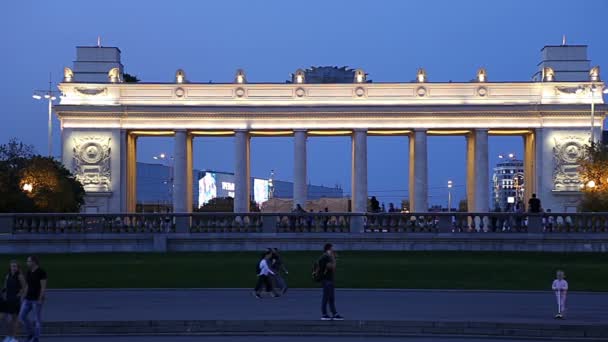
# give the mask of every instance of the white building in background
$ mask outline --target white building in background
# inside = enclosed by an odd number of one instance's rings
[[[503,212],[508,211],[514,211],[515,205],[520,201],[523,205],[527,202],[524,197],[525,190],[524,167],[524,161],[508,156],[503,156],[500,162],[494,167],[493,172],[492,182],[494,210],[499,209]]]

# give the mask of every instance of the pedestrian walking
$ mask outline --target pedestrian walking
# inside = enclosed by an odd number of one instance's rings
[[[19,323],[18,316],[21,305],[21,299],[26,288],[26,282],[24,277],[20,270],[18,262],[12,259],[9,264],[9,270],[5,277],[0,304],[0,321],[9,318],[10,322],[7,327],[7,336],[2,342],[17,342],[16,337],[18,333]]]
[[[25,278],[26,282],[25,297],[22,302],[19,315],[19,319],[24,326],[28,335],[27,342],[39,342],[42,324],[41,315],[42,308],[45,298],[45,294],[47,286],[47,274],[40,266],[38,258],[35,256],[30,256],[27,260],[28,271]],[[33,326],[28,317],[30,313],[33,313]]]
[[[259,270],[257,282],[255,287],[254,292],[256,298],[261,299],[262,288],[265,287],[265,290],[270,293],[272,297],[276,297],[276,295],[273,291],[272,280],[270,277],[274,275],[274,272],[270,268],[269,262],[272,257],[272,250],[268,249],[265,253],[263,259],[259,263]]]
[[[322,300],[321,309],[322,315],[321,320],[343,320],[344,318],[337,313],[335,302],[335,277],[337,261],[337,257],[332,244],[328,243],[324,245],[324,253],[319,260],[316,273],[315,278],[321,281],[323,291],[322,294]],[[329,317],[327,309],[328,305],[332,315]]]
[[[565,273],[561,270],[556,271],[556,278],[553,282],[552,289],[555,293],[557,301],[558,307],[558,311],[556,315],[555,314],[555,319],[563,319],[565,314],[566,308],[566,300],[568,288],[568,283],[565,279]]]
[[[287,283],[285,279],[282,274],[288,275],[289,273],[284,264],[280,254],[278,248],[274,248],[271,260],[271,269],[274,273],[275,286],[275,290],[280,292],[282,296],[287,292],[288,288]]]

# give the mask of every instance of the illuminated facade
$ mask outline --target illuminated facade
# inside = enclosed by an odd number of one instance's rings
[[[119,49],[109,47],[80,47],[74,70],[66,68],[66,79],[58,86],[62,93],[60,104],[54,106],[62,125],[62,162],[84,182],[87,192],[86,211],[121,212],[134,211],[136,203],[136,140],[142,136],[171,136],[175,138],[173,207],[175,212],[189,212],[193,202],[192,155],[203,151],[193,151],[192,139],[202,136],[235,136],[235,212],[247,212],[252,189],[250,182],[250,141],[252,137],[281,136],[294,138],[294,203],[305,203],[307,196],[307,140],[319,136],[350,136],[352,140],[352,206],[354,213],[367,210],[367,137],[371,135],[391,135],[398,139],[409,139],[410,170],[409,175],[410,206],[413,212],[428,211],[427,138],[438,135],[460,135],[467,140],[467,198],[470,211],[488,212],[490,203],[488,151],[488,137],[492,135],[520,135],[524,142],[525,199],[535,192],[542,198],[544,206],[557,211],[573,210],[578,200],[580,185],[576,162],[583,146],[590,138],[592,123],[595,138],[599,138],[606,109],[602,95],[604,84],[599,77],[599,69],[586,75],[584,79],[561,81],[559,71],[552,70],[551,77],[528,82],[491,82],[491,70],[479,69],[473,82],[428,82],[426,70],[412,71],[413,82],[395,83],[368,83],[366,73],[359,69],[354,71],[352,83],[306,83],[305,72],[296,71],[293,83],[251,83],[242,70],[237,71],[234,83],[224,84],[196,83],[189,80],[183,70],[178,70],[173,81],[166,83],[123,83]]]

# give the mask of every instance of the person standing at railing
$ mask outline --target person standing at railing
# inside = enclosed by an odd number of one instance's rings
[[[552,286],[552,290],[555,291],[557,301],[558,305],[558,312],[555,316],[556,319],[563,319],[566,309],[566,299],[568,288],[568,282],[564,279],[566,274],[561,270],[556,271],[556,278],[553,282]]]
[[[19,268],[17,261],[12,260],[9,265],[9,271],[5,278],[4,287],[2,290],[2,302],[0,306],[0,320],[4,320],[6,315],[11,316],[10,325],[7,329],[8,335],[4,340],[4,342],[15,342],[17,341],[16,337],[18,332],[19,323],[18,316],[21,304],[21,299],[26,288],[26,282],[24,277]]]
[[[531,213],[541,213],[542,210],[540,209],[542,208],[541,201],[538,197],[537,199],[537,195],[534,193],[528,202],[528,211]]]

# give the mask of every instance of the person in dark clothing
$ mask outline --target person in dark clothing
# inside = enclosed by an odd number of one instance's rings
[[[289,273],[284,264],[281,257],[278,249],[274,247],[272,256],[270,261],[271,269],[274,273],[275,289],[281,292],[282,295],[286,293],[288,288],[286,280],[283,278],[282,273],[286,275]]]
[[[336,254],[331,243],[327,243],[324,247],[324,253],[319,260],[319,271],[321,275],[321,281],[323,289],[322,304],[321,310],[322,312],[321,320],[343,320],[343,317],[338,314],[335,305],[335,283],[336,261]],[[329,316],[327,310],[328,305],[333,316]]]
[[[19,268],[18,262],[14,260],[9,263],[9,271],[5,277],[4,286],[2,290],[2,299],[0,307],[0,320],[4,320],[5,316],[10,316],[10,326],[7,327],[8,334],[4,341],[9,342],[17,342],[17,337],[19,325],[18,316],[21,304],[21,298],[26,287],[26,282],[24,277]]]
[[[537,198],[536,194],[532,194],[532,198],[530,198],[528,204],[529,212],[532,213],[540,213],[541,211],[541,202],[539,198]]]
[[[19,318],[28,333],[28,342],[39,342],[39,339],[41,331],[41,312],[43,303],[45,299],[45,294],[47,286],[47,274],[41,267],[40,269],[38,258],[34,256],[31,256],[27,258],[27,263],[29,270],[26,275],[26,289],[24,290],[25,296],[20,308]],[[33,311],[34,317],[33,327],[28,317],[31,311]]]

